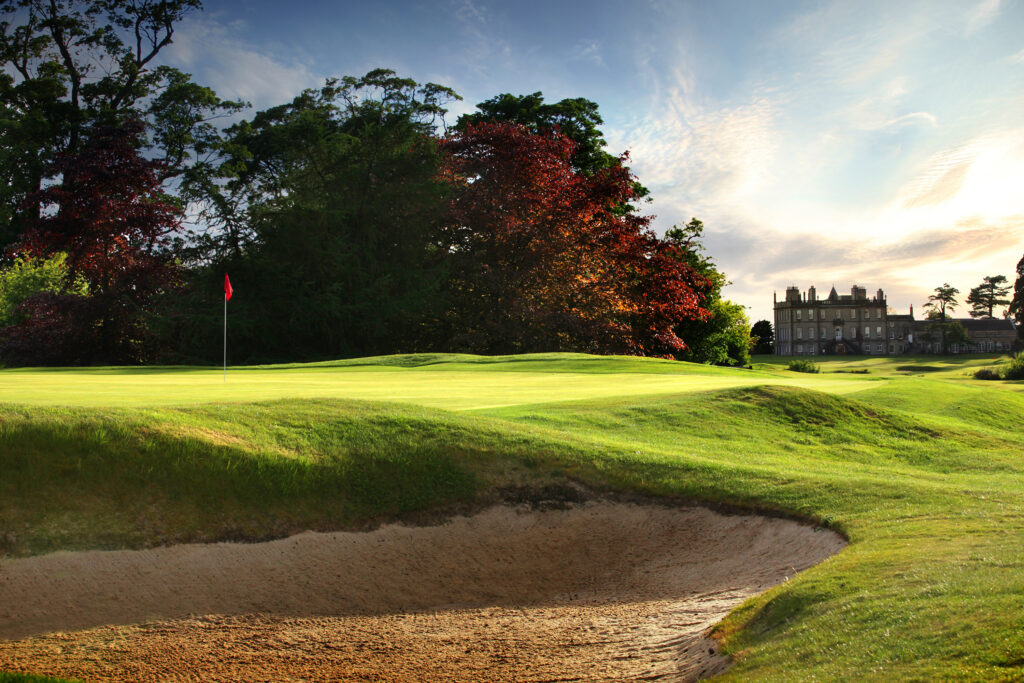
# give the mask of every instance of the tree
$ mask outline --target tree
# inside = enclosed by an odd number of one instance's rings
[[[672,328],[682,320],[704,315],[699,293],[708,283],[678,256],[676,246],[657,238],[649,228],[650,218],[617,210],[633,196],[632,177],[621,163],[588,175],[573,168],[571,161],[576,144],[560,133],[535,134],[523,125],[508,123],[478,123],[453,132],[443,142],[447,175],[453,187],[445,245],[452,274],[448,284],[449,311],[439,324],[438,338],[449,340],[449,349],[491,353],[511,353],[564,350],[665,356],[685,347]]]
[[[83,150],[76,155],[63,155],[55,159],[53,171],[63,179],[62,183],[44,188],[30,197],[45,210],[30,224],[18,248],[20,253],[39,258],[65,252],[67,273],[62,292],[71,292],[79,281],[86,286],[88,307],[75,302],[37,296],[26,313],[29,320],[11,336],[24,341],[25,335],[42,334],[40,316],[46,315],[58,326],[68,324],[61,317],[61,300],[75,309],[75,321],[95,329],[95,347],[82,342],[80,362],[134,362],[144,359],[146,338],[146,316],[158,294],[174,286],[179,273],[170,248],[173,235],[179,228],[180,208],[166,200],[158,176],[160,163],[143,158],[134,145],[143,127],[137,122],[118,127],[101,127],[88,131]]]
[[[725,274],[718,270],[713,260],[706,254],[702,241],[704,226],[701,220],[693,218],[683,227],[675,226],[666,232],[665,239],[675,246],[679,258],[688,266],[705,278],[708,286],[701,291],[702,306],[709,312],[708,316],[681,322],[675,329],[676,333],[687,345],[687,349],[677,354],[677,358],[688,361],[721,365],[747,365],[750,361],[751,340],[748,320],[743,307],[721,298],[722,289],[729,284]]]
[[[1017,326],[1018,337],[1024,340],[1024,258],[1023,256],[1016,266],[1016,278],[1014,288],[1014,295],[1011,301],[1007,314],[1013,317]]]
[[[607,143],[599,127],[603,122],[595,102],[582,98],[567,98],[553,104],[545,104],[543,94],[537,91],[529,95],[500,94],[476,105],[478,111],[460,116],[455,126],[456,130],[463,131],[469,126],[487,122],[505,122],[523,125],[533,134],[548,135],[556,131],[570,139],[575,145],[569,162],[575,171],[588,175],[620,165],[621,159],[605,151]],[[632,200],[637,201],[648,196],[650,192],[634,178]]]
[[[774,353],[774,334],[771,322],[767,320],[758,320],[752,327],[750,333],[751,338],[756,340],[753,354],[770,354]]]
[[[928,317],[938,320],[937,324],[931,325],[932,329],[939,331],[941,342],[941,350],[944,355],[947,351],[947,333],[946,312],[954,310],[959,304],[956,296],[960,291],[947,283],[934,289],[935,293],[929,296],[929,301],[924,305],[924,309],[929,309]]]
[[[676,355],[679,359],[721,366],[748,365],[751,360],[750,356],[753,343],[750,333],[750,324],[743,306],[720,298],[702,304],[710,312],[706,320],[689,323],[699,327],[700,334],[683,337],[688,346],[685,351]]]
[[[221,102],[210,90],[191,83],[188,75],[166,65],[155,66],[158,54],[172,41],[175,25],[189,12],[201,8],[200,0],[0,0],[0,183],[0,249],[15,240],[29,222],[39,218],[40,204],[25,200],[47,184],[47,170],[53,171],[57,156],[74,156],[81,152],[88,129],[119,124],[126,116],[144,121],[150,133],[134,141],[165,163],[157,170],[162,180],[181,175],[185,167],[210,150],[218,134],[209,119],[240,109],[241,103]]]
[[[960,291],[947,283],[943,285],[935,288],[935,294],[929,295],[929,301],[924,304],[924,308],[936,311],[939,315],[940,320],[945,321],[947,310],[953,311],[959,304],[956,296]]]
[[[969,315],[974,318],[992,318],[996,307],[1009,304],[1010,300],[1005,298],[1010,290],[1007,278],[1001,275],[995,276],[985,276],[982,283],[976,287],[971,289],[966,301],[972,308]]]
[[[401,78],[387,70],[374,70],[360,78],[330,79],[323,88],[301,92],[291,103],[264,110],[228,130],[217,176],[205,189],[206,212],[222,230],[202,237],[192,255],[200,263],[213,265],[199,272],[187,305],[207,316],[174,314],[180,329],[173,333],[184,356],[202,357],[214,348],[219,331],[217,278],[229,270],[240,294],[233,301],[233,355],[250,361],[300,360],[409,351],[424,319],[444,309],[440,291],[445,257],[438,241],[449,188],[439,172],[440,159],[433,123],[445,114],[444,103],[458,97],[450,89]]]

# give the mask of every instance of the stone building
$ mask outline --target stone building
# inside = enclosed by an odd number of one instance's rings
[[[933,320],[915,320],[912,305],[909,314],[898,314],[888,308],[883,290],[879,288],[873,297],[868,297],[866,288],[854,285],[849,294],[839,295],[834,286],[827,297],[819,299],[813,286],[802,294],[796,286],[787,287],[784,301],[775,297],[774,310],[775,353],[780,356],[853,354],[876,355],[897,355],[907,353],[938,353],[942,344],[933,332]],[[1016,331],[1012,321],[999,319],[968,319],[954,319],[963,325],[969,336],[968,342],[947,345],[949,352],[956,353],[1008,351],[1015,347]]]

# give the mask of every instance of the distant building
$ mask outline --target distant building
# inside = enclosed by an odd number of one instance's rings
[[[865,288],[854,285],[849,295],[839,295],[833,286],[827,298],[819,299],[813,285],[803,295],[796,286],[787,287],[784,301],[774,300],[775,352],[779,356],[860,354],[871,355],[897,355],[907,353],[938,353],[941,349],[941,341],[933,331],[934,320],[915,320],[912,305],[909,314],[898,314],[889,310],[882,288],[870,299]],[[966,343],[946,345],[951,353],[963,353],[1009,351],[1015,347],[1017,336],[1013,321],[1000,319],[968,319],[946,319],[959,322],[967,332],[969,339]]]

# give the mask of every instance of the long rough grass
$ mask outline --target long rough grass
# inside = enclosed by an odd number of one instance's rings
[[[504,487],[578,481],[593,487],[781,512],[839,530],[852,541],[842,553],[738,608],[716,631],[737,661],[727,680],[1021,680],[1024,676],[1024,398],[1020,383],[975,381],[970,374],[993,359],[818,359],[823,374],[799,376],[770,358],[747,372],[656,361],[548,355],[505,359],[400,357],[250,371],[256,375],[320,374],[336,390],[327,397],[210,404],[193,394],[191,405],[154,402],[144,407],[100,407],[70,390],[63,395],[71,407],[47,398],[67,375],[84,384],[90,371],[11,372],[42,382],[29,405],[11,400],[8,370],[0,376],[0,487],[0,553],[16,556],[73,548],[144,547],[171,542],[269,538],[305,529],[360,528],[389,518],[418,518],[427,510],[472,508]],[[406,403],[367,402],[342,398],[344,386],[364,391],[367,376]],[[138,371],[93,370],[126,393],[141,392]],[[428,376],[433,392],[416,406],[408,396]],[[186,371],[177,376],[183,387],[206,371]]]

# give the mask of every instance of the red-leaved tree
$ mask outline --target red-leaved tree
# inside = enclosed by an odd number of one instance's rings
[[[143,127],[132,122],[123,126],[94,129],[81,153],[56,159],[49,175],[61,180],[28,198],[43,207],[43,213],[29,227],[17,249],[29,255],[44,256],[65,252],[68,284],[85,282],[87,302],[70,295],[37,295],[24,303],[24,324],[6,330],[5,355],[9,362],[25,364],[137,362],[144,359],[149,340],[145,320],[157,295],[176,284],[180,272],[173,259],[171,236],[179,229],[181,209],[167,201],[158,178],[159,163],[144,158],[135,147]]]
[[[444,138],[445,172],[453,187],[445,239],[451,262],[450,307],[445,323],[450,349],[490,353],[514,353],[558,350],[665,356],[686,347],[672,330],[677,323],[706,315],[700,304],[710,283],[674,255],[672,245],[658,238],[649,228],[651,217],[621,212],[633,193],[633,178],[622,163],[590,175],[575,172],[570,164],[575,143],[556,132],[540,136],[515,123],[473,124]]]

